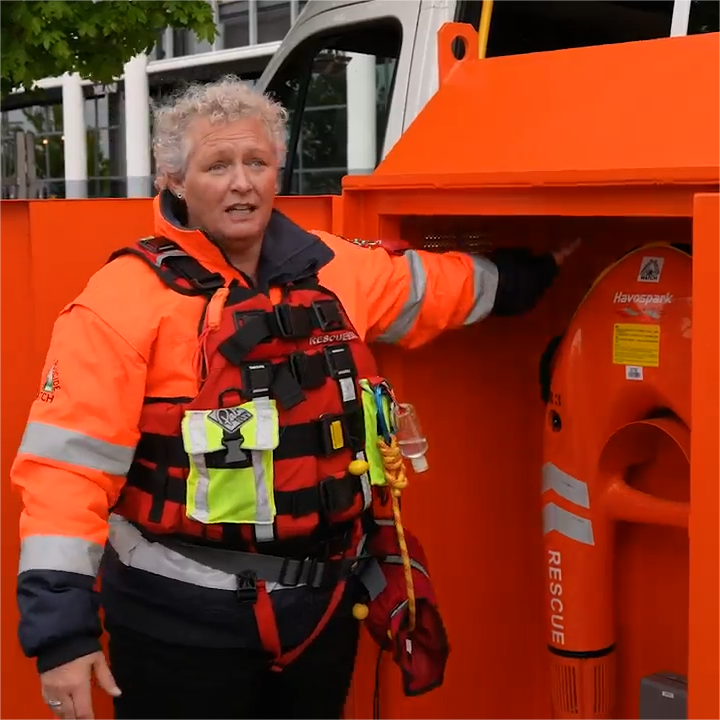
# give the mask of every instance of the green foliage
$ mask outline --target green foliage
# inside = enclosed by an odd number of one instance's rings
[[[108,84],[122,74],[124,64],[137,54],[151,50],[160,32],[167,26],[194,31],[199,39],[212,42],[216,34],[211,5],[203,0],[150,1],[132,0],[61,0],[43,1],[3,0],[0,4],[0,96],[4,98],[14,88],[30,89],[34,82],[47,76],[59,76],[66,72],[78,72],[82,77],[100,84]]]

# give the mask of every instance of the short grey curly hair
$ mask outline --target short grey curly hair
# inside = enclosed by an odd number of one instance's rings
[[[279,163],[283,163],[286,150],[286,134],[287,112],[280,103],[274,101],[234,75],[227,75],[216,81],[205,84],[195,83],[179,91],[153,107],[153,150],[156,167],[156,186],[161,190],[167,186],[169,178],[178,178],[183,176],[189,149],[187,142],[187,131],[193,120],[199,117],[209,118],[213,123],[225,123],[248,117],[258,118],[265,124],[271,137],[276,145]]]

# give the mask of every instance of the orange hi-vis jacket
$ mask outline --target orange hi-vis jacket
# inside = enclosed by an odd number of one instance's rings
[[[129,488],[127,481],[151,406],[169,399],[193,400],[202,388],[198,370],[199,331],[205,318],[208,298],[184,294],[164,285],[151,267],[130,254],[110,261],[92,277],[84,291],[61,312],[54,328],[41,383],[11,475],[13,484],[21,490],[24,507],[20,521],[21,549],[18,582],[21,645],[28,657],[36,657],[41,672],[98,649],[101,631],[95,582],[104,555],[102,591],[107,623],[120,616],[139,630],[172,639],[182,632],[189,644],[241,647],[258,642],[252,611],[237,610],[237,577],[183,557],[143,535],[142,521],[123,510]],[[281,289],[311,278],[337,298],[354,334],[363,340],[417,347],[445,330],[477,322],[489,314],[498,300],[503,272],[490,260],[457,252],[437,254],[411,250],[398,254],[361,246],[324,232],[307,233],[275,211],[263,242],[256,291],[273,299]],[[210,273],[218,273],[228,287],[251,287],[250,280],[230,265],[222,251],[202,231],[184,227],[177,202],[167,191],[155,199],[155,234],[174,243]],[[283,610],[300,635],[284,644],[300,642],[307,633],[287,593],[271,592],[281,630]],[[316,332],[314,338],[320,349],[348,340],[347,330],[339,334]],[[535,301],[554,278],[554,266],[535,294]],[[203,532],[206,542],[222,543],[224,538]],[[311,631],[319,616],[312,608],[308,614]],[[292,555],[304,558],[310,551],[304,546]]]

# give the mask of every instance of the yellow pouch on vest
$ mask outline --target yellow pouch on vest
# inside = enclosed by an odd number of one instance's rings
[[[186,514],[192,519],[206,524],[225,523],[240,523],[271,525],[276,515],[273,487],[273,451],[279,445],[279,420],[275,400],[260,398],[238,406],[213,410],[187,410],[181,423],[183,444],[190,461],[190,469],[187,481]],[[215,458],[226,460],[228,446],[232,446],[231,456],[247,460],[248,467],[234,468],[209,468]],[[228,435],[237,437],[238,433],[242,439],[227,439]]]
[[[378,441],[380,437],[378,429],[378,410],[372,386],[368,380],[362,379],[360,383],[366,442],[365,450],[368,464],[371,485],[380,486],[385,486],[387,483],[385,479],[383,461],[378,445]],[[392,411],[388,397],[383,395],[382,402],[383,411],[388,428],[392,426]]]

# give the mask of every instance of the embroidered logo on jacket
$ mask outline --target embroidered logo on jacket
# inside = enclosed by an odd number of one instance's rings
[[[56,360],[51,366],[48,371],[42,386],[37,395],[37,398],[43,402],[50,403],[54,401],[56,392],[61,389],[58,370],[58,363]]]

